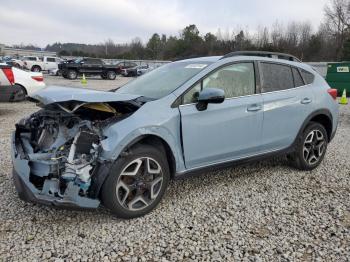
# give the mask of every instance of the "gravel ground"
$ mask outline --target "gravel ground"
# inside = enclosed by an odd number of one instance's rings
[[[157,209],[147,216],[132,220],[123,220],[115,218],[105,209],[93,211],[67,211],[26,203],[18,199],[11,177],[10,142],[10,134],[16,121],[37,109],[33,104],[26,102],[13,104],[6,103],[0,104],[0,147],[0,261],[30,260],[71,261],[93,261],[97,260],[112,261],[165,261],[169,260],[206,261],[350,261],[350,105],[341,107],[340,123],[336,137],[330,145],[324,161],[319,168],[311,172],[299,172],[287,166],[283,159],[277,158],[245,166],[204,174],[199,177],[171,182],[167,194]],[[88,80],[91,88],[109,85],[119,85],[120,81]],[[49,77],[46,81],[50,84],[65,81]],[[79,87],[79,82],[69,81],[75,83]]]

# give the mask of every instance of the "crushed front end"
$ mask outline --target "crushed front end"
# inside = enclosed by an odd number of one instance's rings
[[[103,131],[106,126],[119,121],[137,110],[136,106],[123,106],[110,103],[61,103],[47,106],[43,109],[20,121],[17,125],[12,140],[12,154],[14,182],[20,198],[26,201],[56,206],[78,208],[97,208],[100,204],[98,197],[98,192],[109,171],[110,162],[99,157],[102,149],[101,141],[108,138],[104,136]],[[118,112],[116,108],[123,108]]]

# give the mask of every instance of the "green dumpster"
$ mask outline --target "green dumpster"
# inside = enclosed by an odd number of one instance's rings
[[[347,95],[348,97],[350,94],[350,62],[340,62],[338,63],[329,63],[328,66],[326,80],[331,88],[334,88],[338,90],[338,96],[341,96],[344,89],[346,89]]]

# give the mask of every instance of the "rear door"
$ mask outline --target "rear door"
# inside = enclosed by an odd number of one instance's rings
[[[260,94],[256,94],[256,88],[254,62],[243,62],[225,66],[210,74],[191,88],[184,94],[183,103],[179,108],[181,115],[183,147],[186,167],[189,169],[233,160],[257,154],[259,152],[261,143],[262,114],[262,98]],[[209,104],[207,110],[203,111],[198,111],[196,107],[196,99],[200,91],[205,88],[214,88],[224,89],[226,98],[224,102],[220,104]]]
[[[262,87],[262,94],[264,105],[264,118],[262,132],[262,150],[265,152],[278,150],[286,148],[293,143],[305,119],[312,113],[314,97],[311,87],[305,82],[302,76],[302,70],[292,66],[284,64],[265,62],[260,62],[259,69],[261,77]],[[314,80],[309,79],[308,84]],[[313,76],[312,74],[305,71],[307,73]]]
[[[52,57],[46,57],[45,65],[45,69],[43,70],[49,70],[56,69],[58,68],[58,64],[56,60],[58,58]]]
[[[82,68],[81,72],[93,74],[96,73],[101,73],[102,71],[102,62],[100,59],[86,58],[85,60],[84,58],[84,63],[82,64]]]

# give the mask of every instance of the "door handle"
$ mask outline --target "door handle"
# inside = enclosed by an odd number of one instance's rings
[[[305,98],[301,100],[301,104],[309,104],[313,101],[309,98]]]
[[[262,110],[262,106],[257,104],[252,104],[254,105],[250,105],[247,109],[248,112],[256,112]]]

